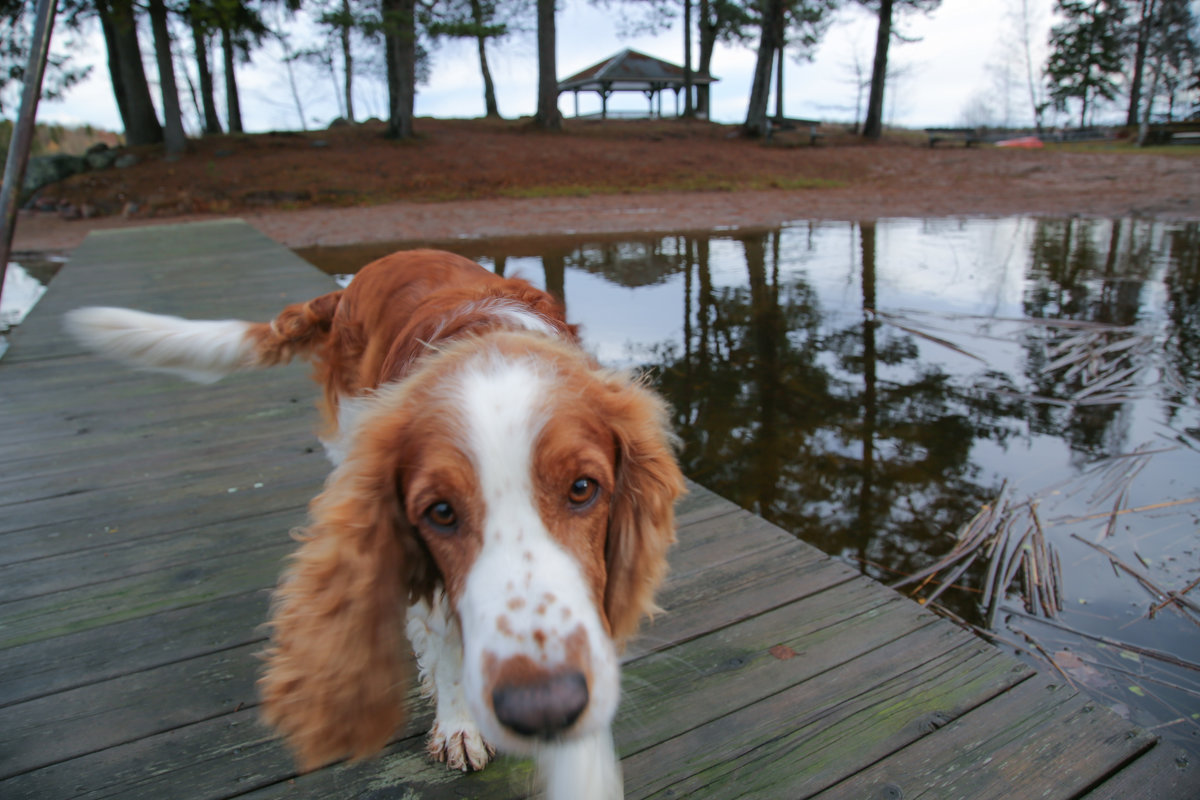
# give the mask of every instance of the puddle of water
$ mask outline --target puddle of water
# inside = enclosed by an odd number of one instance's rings
[[[550,237],[517,240],[457,241],[443,245],[508,275],[518,274],[563,296],[588,345],[604,362],[649,369],[673,405],[688,476],[886,583],[917,575],[976,536],[974,562],[967,556],[904,589],[936,603],[1091,692],[1119,712],[1200,754],[1200,607],[1200,487],[1200,225],[1147,220],[993,219],[798,224],[778,230],[643,237]],[[398,245],[299,251],[328,272],[349,273]],[[1008,571],[1013,579],[999,593],[990,591]]]
[[[0,358],[4,355],[9,345],[8,336],[12,329],[21,323],[46,291],[47,284],[66,259],[59,257],[17,253],[16,257],[22,262],[9,262],[5,271],[3,286],[0,290]]]

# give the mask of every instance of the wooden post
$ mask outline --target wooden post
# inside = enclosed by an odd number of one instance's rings
[[[693,115],[693,106],[692,93],[693,82],[692,59],[692,0],[684,0],[684,88],[685,94],[684,115],[690,119]],[[680,114],[677,109],[676,116]]]
[[[1,296],[14,234],[20,193],[33,136],[37,107],[40,95],[56,8],[56,0],[38,0],[37,11],[28,65],[26,70],[20,110],[7,155],[2,189],[0,189],[0,217],[3,221],[3,240],[0,244],[0,292]]]

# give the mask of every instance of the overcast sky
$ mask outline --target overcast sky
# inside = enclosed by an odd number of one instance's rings
[[[893,43],[889,61],[899,72],[889,87],[884,117],[891,123],[912,126],[994,123],[1026,124],[1031,116],[1014,15],[1021,0],[944,0],[935,13],[902,15],[897,26],[912,43]],[[878,21],[856,4],[848,3],[829,30],[810,63],[789,59],[784,78],[786,115],[835,121],[854,120],[857,100],[855,61],[868,76]],[[619,5],[603,10],[584,0],[561,0],[557,24],[559,77],[567,77],[627,47],[682,64],[683,43],[680,27],[652,37],[619,38]],[[418,116],[471,117],[483,115],[482,83],[474,43],[450,40],[434,47],[430,84],[418,87]],[[244,122],[248,131],[300,128],[300,119],[277,44],[254,51],[252,63],[237,69]],[[94,64],[91,77],[58,102],[43,102],[38,112],[41,122],[87,123],[119,131],[121,127],[110,85],[102,41],[94,30],[80,41],[56,41],[57,48],[69,47],[77,62]],[[503,116],[532,115],[536,104],[536,60],[533,34],[513,36],[490,46],[490,63]],[[751,48],[720,46],[714,56],[713,119],[724,122],[743,121],[755,57]],[[301,64],[295,75],[308,128],[324,127],[338,112],[331,75]],[[385,116],[386,96],[382,82],[363,80],[356,91],[356,116]],[[1034,21],[1035,65],[1043,63],[1053,0],[1028,0]],[[639,94],[615,95],[609,109],[644,110],[647,101]],[[148,77],[155,78],[149,35],[142,37]],[[583,114],[600,108],[595,94],[580,96]],[[564,94],[559,106],[568,117],[575,111],[573,95]],[[1003,86],[1006,63],[1011,87],[1006,111]],[[296,26],[294,48],[304,47],[303,26]],[[674,111],[673,94],[664,94],[664,110]]]

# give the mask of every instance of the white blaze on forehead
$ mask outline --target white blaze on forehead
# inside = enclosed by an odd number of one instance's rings
[[[543,399],[547,383],[529,362],[504,360],[494,355],[480,367],[466,372],[462,384],[468,451],[474,463],[483,496],[489,507],[515,490],[532,499],[532,467],[533,447],[544,423]]]
[[[554,539],[540,515],[536,493],[534,449],[550,411],[547,398],[554,389],[554,377],[527,359],[494,356],[482,360],[464,374],[460,385],[464,430],[463,444],[473,464],[483,501],[482,547],[467,576],[457,609],[464,633],[465,679],[469,702],[486,735],[502,747],[507,736],[492,719],[483,665],[487,657],[501,661],[522,655],[550,670],[570,666],[583,669],[590,675],[591,707],[584,720],[606,726],[610,720],[619,694],[615,652],[608,641],[581,570],[574,557]],[[567,638],[582,632],[585,636],[589,663],[568,665]]]

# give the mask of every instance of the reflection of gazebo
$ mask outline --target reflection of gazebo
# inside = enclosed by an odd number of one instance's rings
[[[558,83],[558,93],[571,91],[575,93],[575,115],[579,116],[579,92],[584,91],[595,91],[601,96],[601,117],[607,117],[607,98],[615,91],[635,91],[643,93],[648,98],[650,116],[662,116],[661,92],[669,88],[675,92],[676,115],[680,114],[679,96],[685,87],[684,67],[629,49],[625,50]],[[718,79],[694,71],[691,76],[692,86],[708,85]]]

